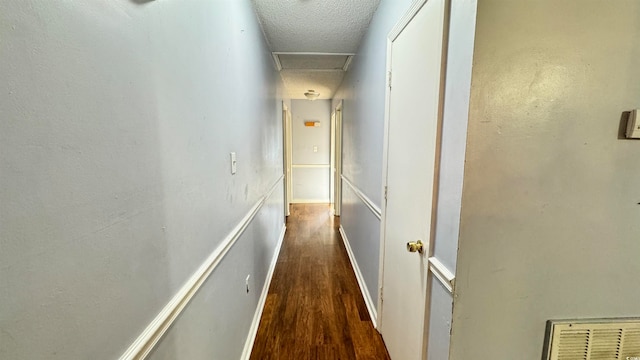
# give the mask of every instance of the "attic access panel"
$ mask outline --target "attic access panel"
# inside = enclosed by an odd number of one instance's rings
[[[274,52],[273,55],[278,66],[278,70],[321,70],[346,71],[351,61],[353,54],[324,54],[320,53],[316,54],[312,53],[282,53]]]

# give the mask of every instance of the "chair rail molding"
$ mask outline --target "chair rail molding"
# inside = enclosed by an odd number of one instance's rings
[[[454,288],[455,280],[455,275],[439,260],[435,257],[431,257],[428,259],[429,265],[429,269],[434,276],[446,289],[452,296]]]
[[[220,244],[207,258],[172,298],[118,360],[143,360],[148,356],[195,295],[221,261],[244,232],[283,179],[285,175],[281,175],[263,196],[257,201],[243,218],[231,231]]]
[[[382,212],[380,208],[370,199],[356,186],[346,177],[343,175],[341,175],[341,178],[345,184],[347,184],[358,197],[371,211],[377,218],[379,220],[381,220]]]

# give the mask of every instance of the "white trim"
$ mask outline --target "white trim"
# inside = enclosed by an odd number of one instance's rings
[[[292,168],[330,168],[330,164],[294,164],[293,163]]]
[[[290,214],[290,204],[293,198],[293,191],[292,168],[291,168],[293,156],[292,155],[292,122],[290,109],[283,101],[283,105],[285,109],[284,137],[283,142],[283,150],[285,157],[285,184],[286,214],[288,217]]]
[[[279,255],[281,247],[282,246],[286,231],[286,225],[283,225],[281,233],[278,239],[278,243],[274,252],[272,259],[262,291],[250,329],[240,360],[249,360],[258,331],[259,325],[266,301],[269,289]]]
[[[337,180],[336,173],[336,167],[335,163],[336,159],[336,117],[337,115],[335,111],[332,111],[330,118],[330,157],[329,180],[329,187],[330,209],[331,215],[335,216],[336,212],[335,206],[336,190],[336,184]]]
[[[281,71],[282,69],[282,67],[278,54],[274,53],[272,53],[272,56],[274,60],[277,71]]]
[[[391,60],[392,50],[392,41],[387,38],[386,59],[386,73],[387,83],[385,87],[385,103],[384,124],[383,147],[383,160],[382,177],[383,183],[381,189],[382,209],[381,213],[380,234],[378,288],[383,289],[385,249],[386,241],[386,217],[387,199],[388,195],[385,190],[388,183],[388,151],[390,119],[389,109],[390,107],[390,94],[391,90],[390,75],[392,67]],[[378,324],[383,327],[382,314],[384,305],[382,300],[381,291],[379,291],[378,302],[377,301],[379,313]]]
[[[118,360],[141,360],[147,357],[166,332],[188,304],[203,284],[242,234],[282,180],[282,174],[278,179],[270,188],[256,203],[236,226],[193,274],[140,335],[130,346]]]
[[[409,9],[392,29],[389,34],[388,37],[390,41],[395,40],[409,23],[416,15],[428,0],[414,0],[414,1]]]
[[[342,149],[343,135],[342,131],[343,117],[342,112],[343,100],[340,100],[335,108],[336,117],[335,118],[335,152],[331,155],[334,159],[335,170],[334,175],[335,175],[334,200],[333,198],[335,212],[334,216],[340,216],[342,204],[342,183],[341,179],[342,173]]]
[[[330,199],[294,199],[290,202],[293,204],[293,203],[306,204],[330,204]]]
[[[452,296],[455,282],[455,275],[439,260],[435,257],[431,257],[428,259],[429,265],[429,269],[431,272],[447,290]]]
[[[347,237],[342,225],[340,225],[339,230],[354,272],[362,294],[374,328],[377,328],[377,313],[376,309],[373,305],[373,301],[367,287],[361,272],[354,255]]]
[[[359,189],[354,185],[352,184],[350,180],[343,175],[341,175],[342,180],[346,183],[371,211],[375,215],[378,220],[381,220],[381,215],[382,213],[380,208]]]
[[[346,72],[351,64],[354,57],[354,55],[350,55],[345,62],[345,63],[342,70]]]

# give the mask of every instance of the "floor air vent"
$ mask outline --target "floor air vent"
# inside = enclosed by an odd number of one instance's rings
[[[640,360],[640,318],[632,319],[609,319],[562,321],[548,321],[547,334],[545,344],[545,360]]]

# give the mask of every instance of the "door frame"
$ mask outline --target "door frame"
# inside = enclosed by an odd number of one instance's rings
[[[284,178],[284,211],[285,217],[290,215],[290,205],[293,198],[292,195],[292,138],[291,117],[291,113],[285,102],[283,100],[282,105],[283,137],[283,156]]]
[[[330,173],[331,179],[331,191],[330,193],[332,210],[335,216],[340,216],[341,208],[342,168],[342,114],[343,102],[341,99],[332,113],[331,118],[331,169]]]
[[[330,175],[330,186],[329,184],[330,189],[329,193],[330,199],[330,209],[331,213],[335,216],[336,211],[335,204],[335,187],[336,183],[335,174],[335,159],[336,143],[335,145],[336,137],[335,131],[336,123],[336,112],[332,111],[330,118]]]
[[[382,204],[381,211],[380,240],[379,261],[377,315],[377,322],[379,330],[384,326],[382,319],[383,310],[384,278],[384,266],[386,238],[387,198],[389,147],[390,110],[392,78],[392,44],[429,0],[417,0],[391,30],[387,38],[386,53],[386,75],[383,150],[382,184],[381,193]],[[435,241],[439,180],[439,173],[441,157],[442,127],[445,92],[450,19],[451,11],[451,0],[444,0],[443,38],[442,61],[440,79],[440,97],[438,107],[438,112],[436,136],[436,145],[434,167],[434,175],[432,205],[433,206],[428,253],[426,255],[428,262],[427,273],[431,274],[438,278],[442,276],[431,264]],[[423,359],[427,357],[429,330],[429,312],[432,282],[429,275],[427,279],[423,341],[422,347],[423,351]]]

